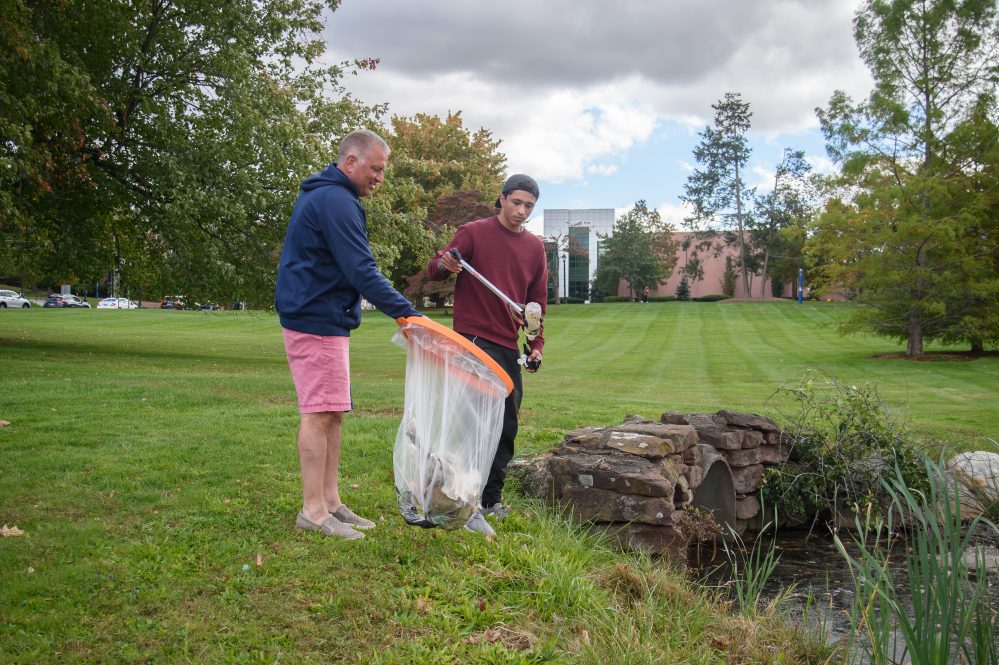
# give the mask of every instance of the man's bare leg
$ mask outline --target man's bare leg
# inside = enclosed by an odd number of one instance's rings
[[[324,491],[325,507],[329,512],[333,512],[342,504],[338,489],[339,473],[339,467],[341,448],[343,413],[336,412],[329,414],[335,417],[327,430],[327,453],[325,466]]]
[[[339,412],[302,413],[298,438],[298,445],[303,494],[303,504],[302,513],[308,521],[318,524],[324,522],[328,516],[328,511],[326,499],[327,477],[332,477],[332,486],[336,492],[340,447],[340,430],[343,414]],[[335,440],[335,446],[330,444]]]

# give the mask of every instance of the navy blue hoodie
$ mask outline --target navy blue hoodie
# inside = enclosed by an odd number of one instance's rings
[[[275,304],[282,327],[295,331],[326,336],[348,336],[360,323],[360,305],[361,295],[382,312],[394,318],[419,314],[378,270],[369,246],[365,213],[354,184],[333,164],[304,181],[289,222],[278,269]]]

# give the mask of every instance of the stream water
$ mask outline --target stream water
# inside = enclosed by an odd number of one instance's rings
[[[824,633],[828,643],[837,643],[849,637],[851,631],[849,615],[854,596],[854,587],[850,566],[827,534],[802,530],[785,530],[778,534],[776,544],[779,561],[762,594],[760,606],[764,607],[778,595],[784,594],[784,608],[790,619],[813,631]],[[729,584],[732,576],[732,567],[722,548],[703,543],[691,550],[689,556],[691,574],[706,584],[720,587]],[[890,561],[892,575],[903,598],[912,597],[906,583],[904,544],[898,543],[894,549]],[[999,576],[992,572],[989,576],[989,594],[993,608],[999,608]],[[856,556],[857,552],[849,533],[841,533],[850,555]]]

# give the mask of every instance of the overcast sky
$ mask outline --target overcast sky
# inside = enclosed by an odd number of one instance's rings
[[[751,184],[766,187],[784,147],[804,149],[818,170],[829,168],[814,110],[827,104],[833,91],[840,88],[856,98],[866,96],[871,84],[867,69],[859,59],[852,34],[852,19],[858,0],[549,0],[490,2],[467,0],[346,0],[330,18],[324,34],[333,60],[379,57],[378,69],[348,78],[347,87],[366,103],[388,103],[391,115],[438,114],[461,111],[467,129],[490,129],[507,158],[508,171],[532,174],[542,186],[539,208],[624,208],[642,198],[676,221],[681,215],[679,196],[694,160],[691,151],[714,114],[711,106],[727,92],[740,92],[753,111]]]

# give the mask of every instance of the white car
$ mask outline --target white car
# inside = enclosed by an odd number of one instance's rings
[[[100,301],[97,305],[97,309],[134,309],[138,308],[138,305],[129,299],[116,297],[108,297]]]
[[[31,304],[30,301],[11,290],[0,290],[0,309],[7,308],[30,308]]]

